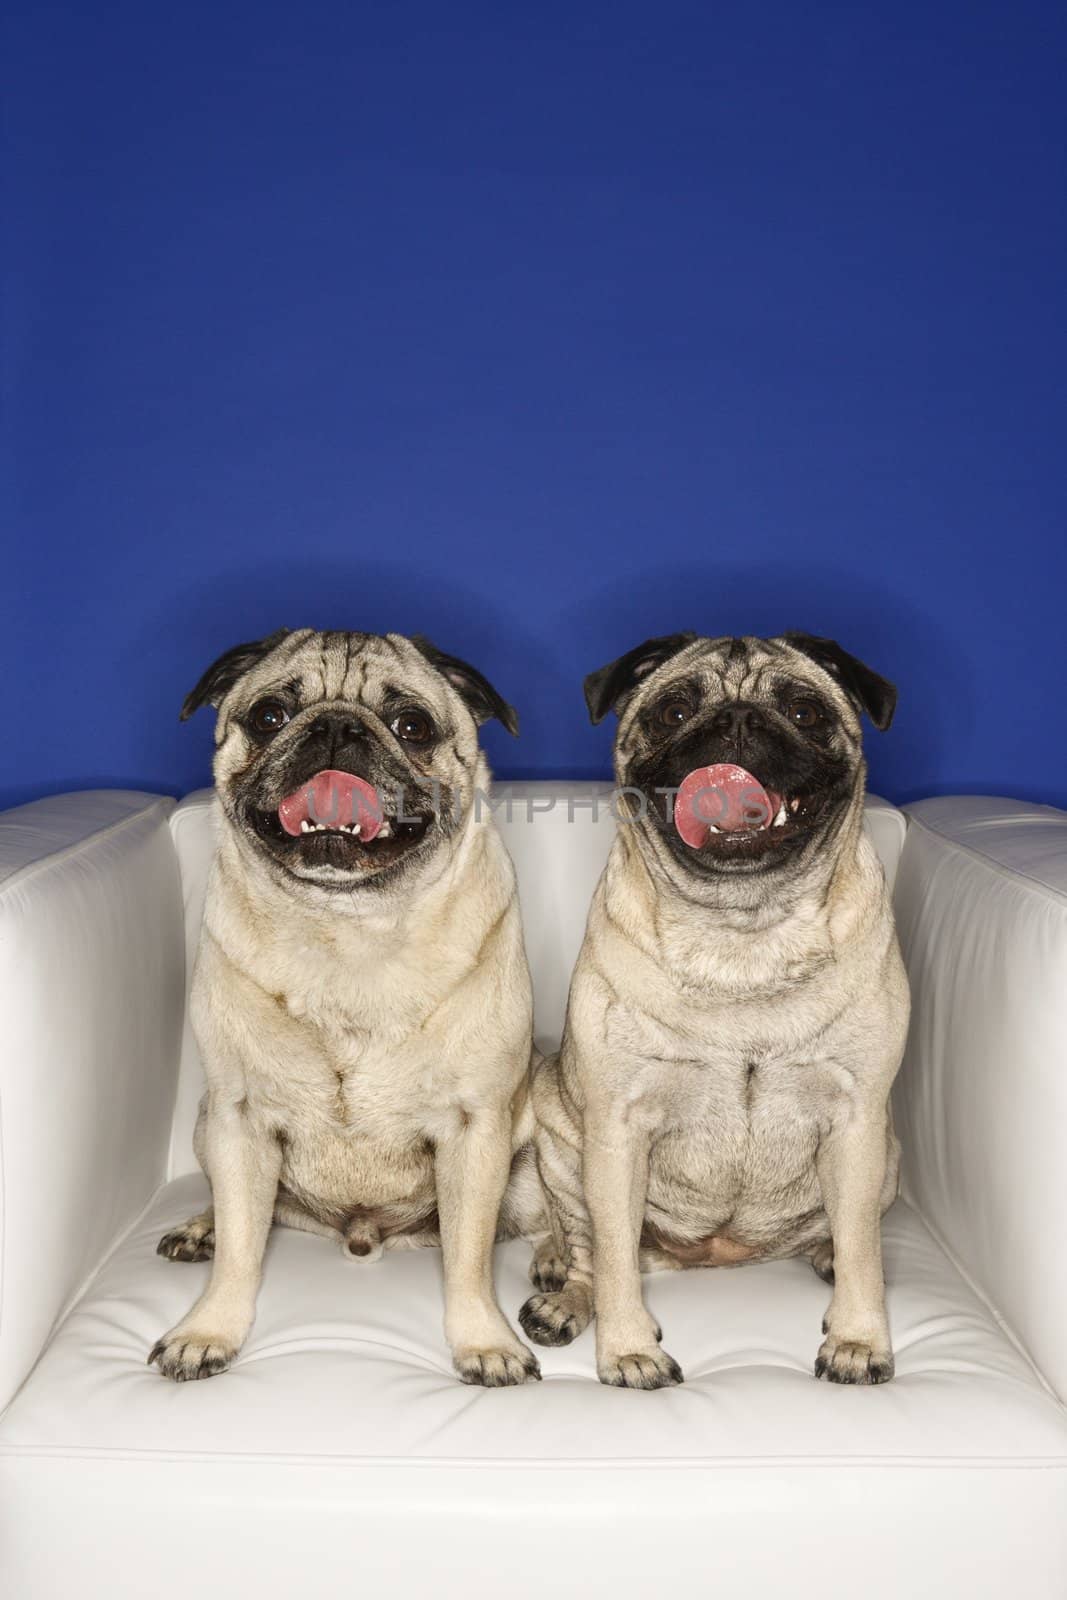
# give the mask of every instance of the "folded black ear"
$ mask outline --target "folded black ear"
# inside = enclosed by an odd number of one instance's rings
[[[514,707],[503,698],[482,673],[468,663],[439,649],[423,635],[415,635],[411,640],[422,654],[447,680],[465,702],[479,725],[496,717],[511,735],[517,736],[519,731],[518,715]]]
[[[885,731],[891,725],[897,702],[897,687],[842,648],[836,641],[803,633],[785,633],[782,638],[831,673],[879,731]]]
[[[693,632],[681,632],[652,638],[587,676],[584,681],[584,694],[591,721],[596,725],[645,678],[659,666],[693,642],[699,636]]]
[[[180,720],[185,721],[203,705],[208,704],[217,707],[241,676],[269,654],[291,631],[283,628],[260,640],[240,644],[227,651],[211,665],[186,697],[180,712]]]

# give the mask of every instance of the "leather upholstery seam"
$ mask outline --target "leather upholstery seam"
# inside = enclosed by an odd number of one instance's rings
[[[143,1460],[182,1463],[194,1460],[204,1464],[251,1463],[316,1467],[341,1465],[372,1468],[474,1469],[595,1470],[613,1469],[621,1472],[657,1470],[734,1470],[745,1467],[761,1470],[776,1466],[835,1469],[847,1467],[948,1470],[1067,1470],[1067,1455],[1015,1457],[893,1456],[844,1455],[821,1457],[779,1454],[751,1457],[584,1457],[580,1458],[484,1456],[480,1457],[354,1456],[339,1454],[290,1454],[267,1452],[155,1451],[48,1446],[0,1446],[0,1461],[33,1458],[77,1461],[91,1459],[121,1463]]]
[[[917,1203],[908,1185],[902,1185],[901,1196],[920,1219],[953,1268],[993,1320],[999,1330],[1025,1362],[1043,1390],[1061,1413],[1067,1413],[1067,1404],[1059,1395],[1029,1352],[1024,1342],[988,1294],[963,1264],[954,1251]]]

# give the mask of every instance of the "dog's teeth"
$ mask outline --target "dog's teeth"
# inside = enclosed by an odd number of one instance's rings
[[[388,821],[384,821],[379,830],[378,836],[383,838],[390,837],[392,833],[391,823]]]
[[[719,834],[722,830],[715,825],[708,823],[709,832],[716,834]]]
[[[788,803],[791,811],[795,813],[799,808],[800,803],[799,798],[795,797],[790,799]]]
[[[311,825],[308,819],[301,820],[301,832],[305,834],[311,831]]]
[[[774,820],[773,826],[780,826],[784,824],[786,820],[786,806],[784,800],[780,805],[779,810]]]
[[[353,836],[357,837],[361,836],[361,824],[356,823],[351,826],[350,831]]]

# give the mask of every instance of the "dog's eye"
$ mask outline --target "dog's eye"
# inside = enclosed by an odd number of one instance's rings
[[[657,710],[657,720],[663,725],[669,727],[679,726],[690,719],[693,714],[691,705],[685,700],[675,698],[664,701]]]
[[[248,715],[248,725],[254,733],[262,737],[268,737],[278,731],[290,721],[289,711],[279,701],[267,699],[257,703]]]
[[[434,726],[428,715],[418,710],[409,709],[400,713],[392,722],[391,729],[395,736],[403,742],[415,745],[426,745],[433,739],[435,731]]]
[[[790,721],[800,728],[807,729],[814,728],[822,719],[820,710],[813,702],[806,700],[795,700],[790,703],[787,709],[787,715]]]

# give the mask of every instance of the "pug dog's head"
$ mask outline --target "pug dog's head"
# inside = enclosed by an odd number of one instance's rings
[[[682,633],[649,640],[587,677],[584,692],[592,720],[599,723],[613,707],[620,716],[615,745],[616,782],[632,794],[626,806],[644,841],[675,876],[710,884],[749,877],[764,882],[803,870],[841,833],[844,820],[862,807],[865,776],[860,717],[865,712],[877,729],[888,729],[896,704],[896,688],[833,641],[797,632],[774,638],[704,638]]]
[[[496,716],[513,735],[518,731],[517,715],[479,671],[420,637],[283,629],[261,640],[233,647],[211,665],[183,703],[182,721],[206,704],[217,708],[214,777],[224,816],[243,842],[283,878],[335,891],[392,885],[445,845],[461,824],[475,791],[488,777],[478,742],[478,725]]]

